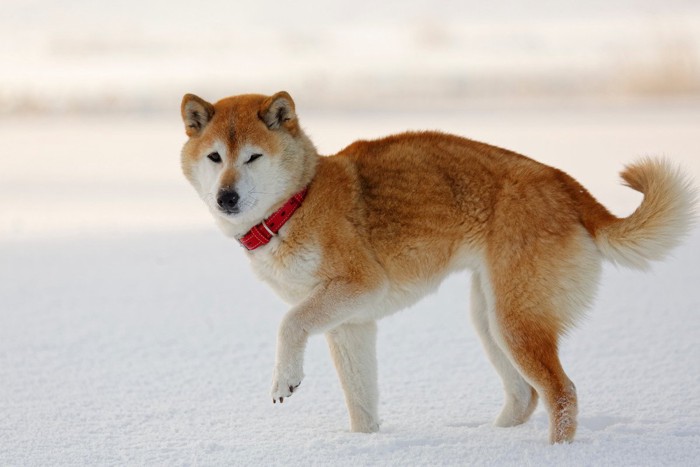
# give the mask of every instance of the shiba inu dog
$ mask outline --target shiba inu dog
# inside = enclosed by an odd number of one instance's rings
[[[645,269],[651,260],[661,260],[687,233],[693,221],[696,196],[689,179],[664,160],[644,159],[627,167],[621,176],[628,186],[645,194],[640,207],[627,218],[616,218],[568,174],[510,151],[456,136],[434,132],[411,132],[372,141],[357,141],[333,156],[321,157],[300,126],[291,95],[281,91],[273,96],[243,95],[226,98],[212,104],[192,94],[185,95],[180,109],[188,138],[180,155],[184,173],[206,204],[224,233],[244,244],[255,272],[293,306],[280,322],[271,397],[281,403],[297,391],[302,380],[305,344],[311,334],[324,333],[344,391],[352,431],[373,432],[379,429],[376,350],[376,321],[413,303],[436,289],[441,280],[454,271],[472,269],[471,314],[488,356],[503,380],[506,403],[494,424],[512,427],[527,421],[541,397],[550,417],[550,442],[571,442],[576,432],[577,395],[558,358],[558,339],[592,303],[604,259],[632,268]]]

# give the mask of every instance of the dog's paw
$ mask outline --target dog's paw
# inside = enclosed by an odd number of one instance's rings
[[[285,398],[290,397],[295,392],[296,392],[302,381],[303,377],[303,373],[300,368],[298,371],[286,372],[275,371],[271,391],[271,396],[274,403],[278,402],[283,403]]]

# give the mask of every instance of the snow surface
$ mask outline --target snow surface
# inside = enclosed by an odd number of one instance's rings
[[[468,319],[468,273],[451,276],[437,293],[412,308],[379,322],[379,354],[382,430],[372,435],[350,433],[342,395],[322,336],[312,338],[307,349],[304,381],[299,392],[282,405],[273,405],[268,395],[277,325],[287,307],[254,277],[239,246],[221,235],[179,171],[178,151],[185,136],[177,113],[168,116],[76,119],[38,118],[2,121],[0,165],[0,465],[572,465],[697,465],[700,447],[700,233],[697,229],[672,258],[645,274],[606,266],[599,297],[588,318],[565,340],[561,353],[565,368],[578,387],[581,420],[575,444],[551,447],[547,442],[547,418],[541,406],[528,424],[507,430],[490,425],[502,403],[500,383],[483,352]],[[631,212],[641,198],[619,184],[616,174],[624,163],[646,154],[663,154],[681,162],[699,180],[697,145],[700,109],[656,107],[561,110],[555,109],[408,114],[374,113],[335,114],[306,112],[299,102],[301,120],[323,153],[333,153],[352,140],[410,128],[439,128],[513,149],[567,170],[619,215]]]

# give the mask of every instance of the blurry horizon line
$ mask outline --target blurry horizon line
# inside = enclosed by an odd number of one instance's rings
[[[627,110],[648,107],[695,110],[700,109],[700,92],[657,94],[582,94],[498,95],[439,97],[416,94],[409,97],[403,95],[373,96],[367,99],[343,97],[336,99],[314,97],[309,91],[296,92],[287,88],[295,101],[297,108],[303,111],[319,113],[358,113],[443,112],[502,111],[510,110],[517,111],[566,109],[579,111],[607,109],[614,110]],[[107,97],[103,99],[54,101],[47,105],[29,98],[25,101],[16,100],[11,104],[0,99],[0,119],[16,117],[64,116],[68,117],[84,115],[101,116],[142,116],[172,114],[179,115],[181,96],[193,90],[184,88],[181,94],[168,99],[160,98],[151,100],[134,98],[117,101]],[[205,90],[193,92],[212,102],[236,94],[256,93],[254,90],[243,90],[224,93]],[[262,95],[277,92],[261,90]]]

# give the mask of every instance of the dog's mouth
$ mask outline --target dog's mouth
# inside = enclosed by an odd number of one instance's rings
[[[232,208],[222,207],[218,207],[218,212],[225,217],[231,216],[235,216],[235,215],[240,213],[240,207],[237,206]]]
[[[237,207],[232,209],[223,209],[219,207],[212,210],[216,212],[216,215],[228,221],[235,222],[241,214],[241,210]]]

